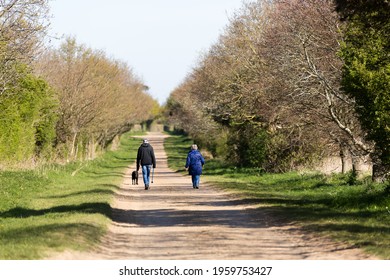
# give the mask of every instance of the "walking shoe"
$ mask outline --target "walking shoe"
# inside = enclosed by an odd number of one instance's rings
[[[145,185],[145,190],[148,190],[149,189],[149,185]]]

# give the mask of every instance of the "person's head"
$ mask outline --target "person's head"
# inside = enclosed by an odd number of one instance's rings
[[[191,150],[197,150],[198,148],[199,147],[195,144],[192,144],[191,146]]]
[[[143,139],[143,144],[148,144],[149,143],[148,139]]]

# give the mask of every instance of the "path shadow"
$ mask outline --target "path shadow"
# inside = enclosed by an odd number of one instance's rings
[[[348,212],[331,210],[327,208],[319,207],[310,211],[301,207],[296,206],[296,200],[290,203],[283,201],[286,206],[264,206],[268,203],[276,202],[268,198],[266,199],[233,199],[205,201],[194,199],[191,203],[195,205],[221,207],[252,205],[257,207],[242,209],[198,210],[155,209],[149,210],[134,210],[112,209],[112,219],[114,222],[145,227],[168,227],[181,226],[190,227],[213,226],[223,226],[233,228],[253,228],[280,227],[298,223],[302,221],[310,222],[308,226],[299,226],[300,229],[292,228],[291,231],[304,230],[308,232],[337,231],[342,231],[352,234],[361,233],[374,234],[380,232],[390,234],[390,227],[383,226],[379,227],[374,226],[349,223],[342,224],[334,222],[336,217],[348,220],[357,220],[363,217],[369,217],[373,215],[370,211]],[[324,219],[329,221],[323,224]],[[279,204],[282,200],[278,199]],[[180,204],[180,200],[176,203]]]
[[[131,210],[115,209],[112,210],[112,218],[114,222],[129,224],[145,227],[168,227],[181,226],[190,227],[213,226],[222,226],[234,228],[257,228],[272,226],[284,224],[282,223],[284,222],[273,219],[271,224],[267,209],[231,209],[209,210],[185,210],[167,209],[137,210]],[[225,204],[232,205],[229,202],[221,202],[221,205]],[[202,204],[201,202],[195,203],[196,204]]]

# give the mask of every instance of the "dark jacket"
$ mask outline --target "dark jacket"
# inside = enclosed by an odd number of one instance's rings
[[[156,161],[154,151],[152,146],[148,143],[144,143],[139,147],[137,155],[137,169],[138,171],[141,164],[141,166],[146,165],[153,165],[153,168],[156,168]]]
[[[202,168],[205,163],[205,161],[199,150],[191,150],[188,154],[186,162],[185,168],[189,168],[189,174],[192,175],[201,175],[202,173]]]

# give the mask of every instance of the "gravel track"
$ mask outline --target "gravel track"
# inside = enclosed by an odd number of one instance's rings
[[[291,260],[313,259],[320,260],[352,260],[375,259],[358,249],[304,232],[297,226],[284,223],[276,219],[268,209],[264,209],[245,200],[237,198],[201,181],[200,189],[192,189],[191,177],[181,175],[168,168],[166,154],[163,147],[164,135],[160,133],[149,133],[148,138],[155,151],[157,162],[153,183],[148,191],[144,190],[141,175],[138,185],[131,185],[131,173],[134,168],[134,164],[127,169],[123,182],[113,204],[113,220],[106,235],[99,246],[90,252],[79,252],[67,251],[51,257],[50,259],[61,259],[84,260],[96,259],[105,260],[118,259],[213,260],[229,259],[234,260],[244,259]]]

